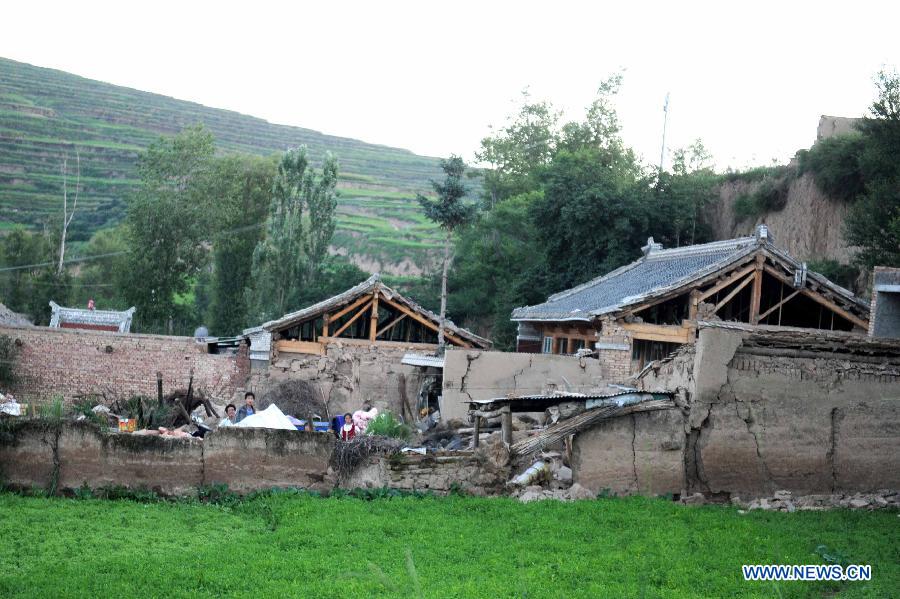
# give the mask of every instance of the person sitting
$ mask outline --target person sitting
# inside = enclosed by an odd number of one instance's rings
[[[235,424],[240,422],[248,416],[255,414],[255,409],[254,405],[255,401],[255,395],[253,392],[247,391],[244,396],[245,404],[238,410]]]
[[[228,404],[225,409],[226,417],[222,419],[219,423],[219,428],[227,427],[232,426],[236,423],[236,406],[233,404]]]
[[[341,429],[341,441],[350,441],[357,435],[357,428],[350,413],[346,413],[344,416],[344,423]]]

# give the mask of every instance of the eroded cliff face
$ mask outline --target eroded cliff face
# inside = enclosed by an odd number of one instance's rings
[[[796,259],[805,261],[831,259],[845,264],[851,262],[855,250],[844,241],[843,230],[850,204],[827,197],[815,184],[810,174],[806,173],[794,180],[790,185],[786,204],[783,210],[765,213],[754,219],[737,220],[734,209],[735,200],[741,195],[754,191],[761,184],[757,182],[748,183],[742,181],[726,182],[720,187],[718,200],[706,208],[706,219],[712,228],[715,239],[727,239],[751,234],[758,224],[767,224],[778,246],[784,249]]]

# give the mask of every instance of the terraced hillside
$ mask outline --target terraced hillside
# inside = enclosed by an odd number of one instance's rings
[[[437,159],[415,155],[409,151],[328,135],[309,129],[274,124],[254,117],[79,77],[71,74],[0,58],[0,233],[18,224],[36,228],[60,211],[62,158],[67,152],[73,161],[76,147],[81,157],[82,189],[78,213],[71,229],[74,241],[85,240],[97,229],[115,224],[123,215],[127,196],[136,184],[137,154],[160,134],[172,134],[187,126],[202,123],[213,132],[220,150],[265,155],[304,143],[315,161],[327,150],[338,156],[341,170],[339,216],[334,248],[362,266],[395,274],[414,274],[428,262],[439,240],[435,228],[421,217],[414,193],[430,189],[428,180],[440,176]]]

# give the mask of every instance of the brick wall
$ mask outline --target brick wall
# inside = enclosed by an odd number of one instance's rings
[[[631,375],[632,340],[628,332],[623,329],[614,319],[608,317],[601,320],[601,327],[597,343],[599,360],[601,364],[604,379],[614,383],[624,383]]]
[[[144,335],[38,327],[0,327],[0,335],[7,335],[14,340],[18,350],[14,371],[18,381],[12,389],[20,401],[44,401],[61,394],[68,403],[77,396],[104,393],[112,398],[137,394],[156,396],[156,372],[162,372],[164,391],[186,386],[193,368],[195,387],[204,389],[218,401],[232,399],[243,390],[249,371],[249,361],[245,347],[236,355],[208,354],[206,344],[199,344],[187,337]]]

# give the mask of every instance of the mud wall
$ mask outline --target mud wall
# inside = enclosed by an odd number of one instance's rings
[[[798,494],[875,491],[900,487],[900,343],[885,352],[885,345],[856,353],[808,349],[817,345],[813,332],[791,349],[770,347],[751,332],[704,327],[694,348],[686,348],[640,381],[641,388],[679,390],[678,410],[636,415],[600,425],[575,437],[573,451],[573,480],[596,492],[606,488],[618,493],[699,493],[746,498],[765,496],[783,488]],[[841,346],[839,338],[820,345]]]
[[[406,409],[403,404],[414,410],[417,396],[424,373],[424,369],[401,364],[403,355],[411,350],[403,347],[388,347],[372,345],[354,345],[334,343],[327,346],[325,355],[283,353],[273,359],[267,369],[254,371],[250,378],[249,387],[260,397],[264,397],[268,390],[283,381],[302,380],[309,382],[321,392],[330,414],[338,414],[359,409],[366,400],[380,410],[389,410],[398,415],[403,414]]]
[[[54,473],[54,466],[58,464],[58,489],[73,489],[86,485],[92,488],[114,485],[151,489],[166,495],[186,494],[201,485],[222,483],[239,492],[276,487],[299,487],[323,490],[329,486],[324,482],[334,443],[333,437],[327,434],[273,430],[228,428],[209,434],[204,440],[110,433],[103,433],[93,426],[77,423],[51,427],[44,420],[16,422],[14,433],[4,436],[0,445],[0,472],[5,483],[20,487],[49,487]]]
[[[249,372],[249,360],[245,346],[236,355],[208,354],[206,344],[199,344],[187,337],[130,334],[41,327],[0,327],[0,335],[7,335],[13,340],[18,350],[14,371],[18,380],[13,390],[18,399],[25,402],[44,401],[58,395],[70,403],[75,397],[85,395],[105,395],[109,397],[127,397],[131,395],[156,396],[156,373],[161,371],[165,390],[187,386],[190,370],[194,370],[194,384],[208,393],[219,403],[232,400],[242,391]]]
[[[442,455],[405,455],[394,458],[372,458],[366,465],[355,472],[352,477],[340,484],[344,488],[375,488],[386,487],[408,490],[433,491],[439,493],[446,493],[456,489],[469,493],[480,495],[501,493],[510,475],[508,468],[499,467],[479,453],[467,452],[455,452]]]
[[[554,390],[568,390],[580,392],[587,392],[604,388],[606,379],[603,364],[595,359],[549,354],[535,354],[453,349],[448,349],[445,354],[442,413],[443,419],[466,419],[468,407],[467,402],[474,399],[487,399],[505,396],[510,393],[518,395],[537,394]]]

